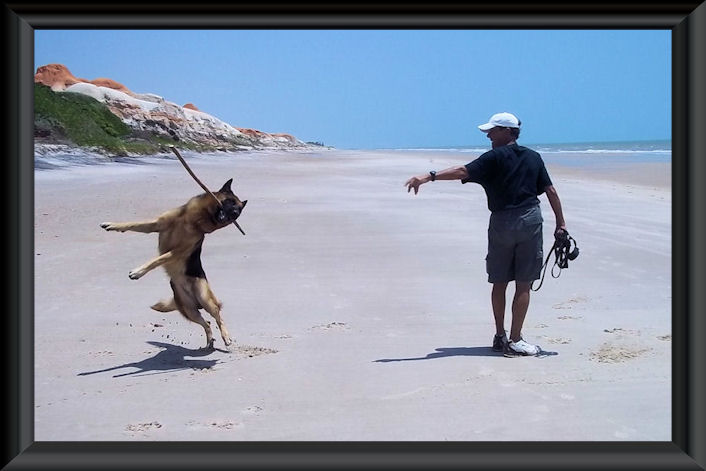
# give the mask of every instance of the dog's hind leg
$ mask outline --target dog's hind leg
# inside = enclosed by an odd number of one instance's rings
[[[181,286],[176,285],[175,283],[170,281],[170,284],[174,292],[174,300],[177,308],[182,315],[191,321],[197,323],[203,327],[206,335],[207,344],[205,348],[210,349],[214,349],[214,341],[211,326],[202,316],[197,305],[195,303],[196,300]]]
[[[196,295],[199,302],[203,307],[216,321],[223,340],[226,346],[229,346],[233,343],[221,314],[222,303],[217,299],[206,279],[202,278],[198,278],[195,284],[196,290]]]
[[[193,322],[197,323],[202,326],[205,332],[206,336],[207,343],[205,349],[214,349],[214,341],[213,337],[212,330],[209,323],[202,316],[198,309],[194,307],[187,307],[185,308],[180,308],[179,311],[186,317]]]
[[[170,312],[178,309],[175,301],[173,297],[169,301],[161,300],[150,307],[154,310],[161,312]]]
[[[105,222],[100,224],[100,227],[108,231],[120,231],[118,232],[132,231],[146,233],[159,232],[159,224],[157,219],[152,221],[133,222],[117,223]]]
[[[130,271],[129,274],[129,278],[135,280],[139,279],[151,270],[167,262],[174,254],[170,251],[169,251],[151,260],[139,267]]]

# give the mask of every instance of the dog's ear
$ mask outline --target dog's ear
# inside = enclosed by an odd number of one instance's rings
[[[228,192],[232,193],[231,186],[233,179],[231,178],[225,183],[219,191],[220,192]]]

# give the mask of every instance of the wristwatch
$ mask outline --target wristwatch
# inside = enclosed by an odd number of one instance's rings
[[[432,182],[435,181],[436,177],[436,171],[430,171],[429,173],[431,177],[431,180]]]

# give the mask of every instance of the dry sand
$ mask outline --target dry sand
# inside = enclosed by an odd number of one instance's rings
[[[582,255],[557,279],[547,277],[541,290],[533,296],[523,335],[549,353],[541,357],[507,359],[489,349],[494,331],[484,264],[488,212],[481,186],[441,181],[422,186],[419,195],[408,194],[402,184],[412,175],[468,162],[470,154],[330,151],[319,153],[255,153],[187,158],[195,172],[215,191],[229,177],[235,177],[234,191],[249,202],[239,221],[247,236],[230,227],[207,236],[202,261],[237,346],[227,353],[216,329],[216,351],[204,351],[204,330],[175,313],[155,313],[148,306],[171,293],[165,273],[159,269],[134,282],[127,273],[156,254],[156,234],[108,233],[99,228],[100,222],[150,219],[201,191],[176,160],[154,160],[147,164],[112,164],[35,172],[35,441],[105,441],[311,441],[671,441],[671,194],[667,165],[635,165],[623,172],[548,167],[562,199],[570,233],[577,239]],[[544,195],[545,250],[549,249],[555,219]]]

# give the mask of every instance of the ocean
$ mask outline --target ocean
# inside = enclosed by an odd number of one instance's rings
[[[521,145],[528,147],[540,153],[545,162],[575,167],[591,166],[595,165],[604,166],[613,164],[648,163],[652,162],[671,163],[671,140],[647,140],[639,141],[567,143],[551,144],[536,144],[517,142]],[[468,153],[470,159],[480,155],[490,149],[490,146],[456,146],[454,147],[424,148],[414,148],[394,149],[395,152],[435,152]]]

